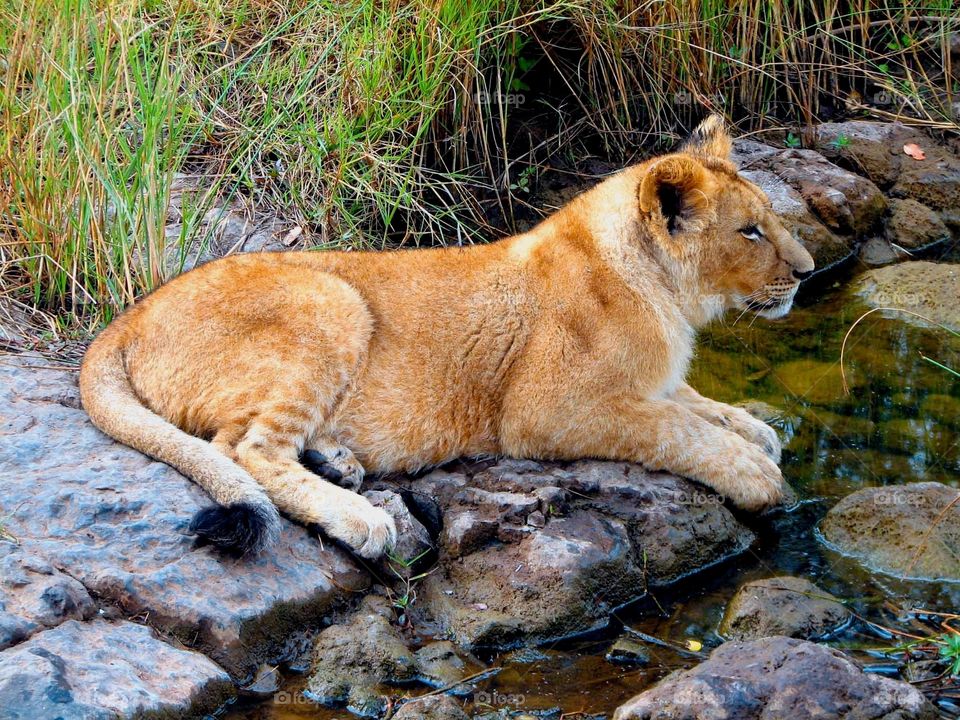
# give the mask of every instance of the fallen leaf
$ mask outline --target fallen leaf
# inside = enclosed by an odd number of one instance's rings
[[[926,157],[925,153],[916,143],[908,143],[903,146],[904,153],[916,160],[924,160]]]

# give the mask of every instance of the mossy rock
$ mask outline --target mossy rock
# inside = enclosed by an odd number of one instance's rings
[[[940,483],[927,482],[862,489],[844,498],[824,517],[819,527],[822,538],[831,548],[858,561],[867,568],[904,579],[960,581],[960,491]]]

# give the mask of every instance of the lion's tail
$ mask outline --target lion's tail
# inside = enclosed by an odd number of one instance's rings
[[[219,505],[199,510],[189,527],[200,539],[237,554],[259,551],[278,536],[280,525],[279,513],[264,491],[248,473],[209,443],[182,431],[152,411],[140,401],[126,372],[124,360],[124,325],[122,317],[101,333],[85,354],[80,374],[80,393],[83,406],[97,427],[111,437],[175,468],[201,486]]]

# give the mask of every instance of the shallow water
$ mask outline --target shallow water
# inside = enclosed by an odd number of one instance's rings
[[[866,309],[845,282],[800,302],[789,316],[776,322],[733,314],[702,332],[690,380],[703,394],[727,402],[750,399],[766,401],[782,413],[778,425],[786,437],[782,471],[802,500],[795,510],[769,518],[758,527],[758,541],[746,554],[615,613],[608,631],[588,638],[483,659],[502,669],[466,696],[468,712],[499,711],[504,718],[519,710],[543,717],[610,715],[617,706],[672,670],[697,663],[696,657],[681,650],[692,640],[703,644],[705,652],[722,641],[716,632],[725,604],[743,581],[783,574],[801,575],[848,602],[859,618],[827,641],[847,649],[878,671],[890,670],[890,662],[871,649],[895,643],[864,621],[910,632],[922,629],[901,610],[917,606],[936,611],[953,611],[960,607],[960,586],[938,583],[900,583],[891,578],[867,572],[821,545],[815,535],[816,523],[838,499],[862,487],[932,480],[960,488],[960,381],[922,358],[921,354],[960,369],[960,340],[941,330],[916,326],[875,312],[850,334],[844,360],[850,394],[844,392],[839,359],[844,335]],[[233,720],[328,720],[352,717],[346,712],[319,708],[301,699],[298,691],[301,678],[291,675],[282,693],[266,703],[236,707],[225,716]],[[613,664],[603,659],[612,642],[625,626],[659,639],[665,646],[650,645],[651,664],[640,668]],[[395,689],[396,698],[423,690]],[[950,717],[955,714],[946,703],[941,707]]]

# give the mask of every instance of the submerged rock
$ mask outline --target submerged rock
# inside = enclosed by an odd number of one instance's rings
[[[938,323],[960,332],[960,265],[922,261],[913,261],[870,270],[860,277],[858,290],[861,296],[871,307],[900,309],[910,311],[896,314],[907,321],[916,324]],[[911,313],[916,313],[924,317],[919,318]]]
[[[605,657],[607,661],[618,664],[627,665],[647,665],[650,661],[650,651],[646,644],[632,637],[626,635],[617,639],[610,648]]]
[[[232,683],[227,673],[201,654],[176,648],[158,639],[150,628],[128,622],[110,623],[102,621],[88,622],[69,620],[54,628],[37,633],[27,641],[0,653],[0,715],[7,720],[38,720],[52,718],[67,720],[104,720],[150,716],[169,718],[194,717],[218,706],[232,694]]]
[[[820,637],[836,630],[850,619],[850,615],[846,608],[831,595],[804,578],[786,576],[759,580],[747,583],[740,587],[728,605],[719,629],[720,635],[735,640],[747,640],[778,635],[807,639]]]
[[[771,637],[747,642],[730,641],[713,651],[709,659],[689,670],[675,672],[653,687],[630,700],[616,711],[613,720],[728,720],[758,720],[770,718],[885,718],[901,720],[933,720],[939,715],[933,705],[915,688],[907,683],[863,672],[860,666],[837,650],[802,640],[783,637]]]
[[[840,553],[853,557],[868,568],[903,578],[960,581],[960,504],[957,500],[960,491],[939,483],[928,482],[913,484],[866,488],[845,497],[830,510],[821,522],[819,530],[826,543]]]

